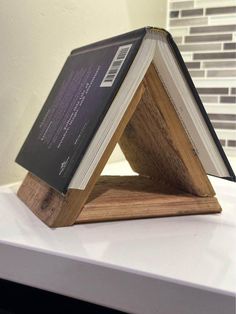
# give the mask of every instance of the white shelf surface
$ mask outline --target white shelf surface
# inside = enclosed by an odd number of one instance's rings
[[[17,185],[6,186],[0,187],[0,277],[6,279],[36,287],[132,313],[189,314],[200,313],[213,314],[235,314],[236,272],[236,183],[210,177],[223,210],[221,214],[188,216],[124,221],[77,225],[65,228],[51,229],[42,223],[16,196]],[[124,161],[107,166],[104,174],[132,174]]]

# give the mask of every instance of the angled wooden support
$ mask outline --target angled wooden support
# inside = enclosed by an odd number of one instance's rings
[[[220,205],[214,195],[214,191],[196,153],[160,79],[153,64],[151,64],[142,82],[136,92],[121,121],[87,185],[85,190],[69,189],[66,195],[61,194],[50,187],[40,179],[29,172],[18,191],[19,198],[43,221],[50,227],[68,226],[77,223],[139,218],[207,213],[216,213],[221,211]],[[119,143],[124,154],[131,167],[140,175],[134,176],[99,176],[117,143]]]

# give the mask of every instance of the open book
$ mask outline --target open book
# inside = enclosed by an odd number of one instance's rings
[[[84,190],[95,170],[123,117],[131,101],[142,81],[148,69],[152,63],[159,78],[162,83],[192,145],[193,151],[198,157],[206,173],[235,181],[235,175],[227,159],[203,106],[176,45],[168,32],[162,29],[147,27],[138,30],[95,43],[72,51],[65,64],[15,161],[57,190],[65,194],[68,188]]]

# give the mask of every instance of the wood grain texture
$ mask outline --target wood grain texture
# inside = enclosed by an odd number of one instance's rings
[[[134,171],[154,179],[160,184],[164,182],[179,189],[201,196],[212,196],[215,194],[198,157],[194,150],[186,132],[180,121],[176,112],[160,79],[153,64],[151,64],[143,81],[145,87],[145,91],[141,100],[134,114],[126,128],[119,142],[121,148],[126,158]]]
[[[63,226],[69,225],[74,223],[79,213],[82,208],[77,206],[80,190],[68,190],[67,194],[64,195],[55,190],[42,180],[30,173],[29,172],[26,176],[17,193],[18,197],[31,209],[34,214],[49,226],[52,227],[57,227],[57,217],[61,217],[63,215],[65,218],[65,223],[61,225]],[[72,223],[67,223],[70,221]]]
[[[44,182],[29,172],[18,191],[18,197],[44,222],[51,227],[67,226],[76,223],[112,220],[189,214],[221,212],[220,206],[215,198],[213,189],[189,140],[158,77],[153,65],[151,65],[143,81],[137,90],[121,121],[88,183],[85,190],[69,189],[66,195],[61,194],[53,189]],[[100,177],[101,173],[118,141],[121,147],[133,169],[138,172],[141,176],[129,177]]]
[[[199,197],[164,185],[158,186],[155,181],[143,176],[101,176],[83,209],[75,223],[93,222],[144,218],[170,216],[211,213],[217,213],[221,211],[220,205],[215,197]]]

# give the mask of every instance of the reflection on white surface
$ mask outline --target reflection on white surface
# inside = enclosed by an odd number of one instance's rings
[[[214,187],[219,201],[224,209],[221,214],[204,215],[163,218],[87,224],[55,229],[50,229],[45,225],[18,199],[13,191],[15,187],[2,187],[0,195],[0,242],[5,241],[15,244],[29,247],[33,249],[48,251],[52,254],[59,254],[77,259],[83,258],[130,269],[149,273],[155,276],[164,276],[227,291],[235,291],[236,275],[236,254],[235,250],[236,236],[236,184],[215,178],[211,178]],[[131,173],[124,162],[109,166],[103,173],[118,174]]]

